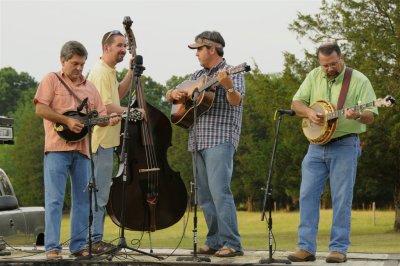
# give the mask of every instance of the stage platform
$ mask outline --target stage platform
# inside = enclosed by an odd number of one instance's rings
[[[139,249],[142,251],[160,257],[159,259],[133,251],[121,251],[115,256],[111,256],[106,254],[100,257],[94,257],[80,260],[73,258],[69,258],[69,250],[63,250],[63,259],[59,260],[47,260],[42,247],[38,248],[26,247],[15,247],[12,249],[8,247],[5,251],[12,253],[9,255],[4,255],[0,256],[0,265],[202,265],[206,264],[215,265],[267,265],[269,256],[267,251],[263,250],[246,250],[244,256],[240,256],[231,258],[221,258],[214,256],[199,256],[194,258],[190,250],[184,249],[179,249],[175,251],[171,249],[154,249],[152,253],[147,249]],[[348,262],[339,265],[364,266],[400,266],[400,254],[382,254],[360,253],[348,253]],[[317,261],[313,262],[301,263],[298,262],[290,264],[297,265],[336,265],[325,263],[325,257],[329,254],[326,252],[317,252]],[[290,251],[276,251],[272,258],[276,260],[285,260]],[[199,258],[208,258],[211,262],[200,262]],[[273,263],[273,265],[288,265],[284,263]],[[265,263],[260,263],[261,259]]]

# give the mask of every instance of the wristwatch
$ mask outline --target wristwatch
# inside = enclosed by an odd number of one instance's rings
[[[232,93],[236,90],[235,89],[233,86],[232,88],[228,89],[227,92]]]

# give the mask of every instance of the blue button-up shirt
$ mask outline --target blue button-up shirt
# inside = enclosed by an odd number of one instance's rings
[[[239,142],[241,127],[243,104],[243,99],[238,106],[233,106],[228,102],[225,89],[219,84],[216,89],[214,102],[210,109],[197,118],[197,150],[200,150],[213,147],[223,143],[232,143],[237,150]],[[204,74],[211,78],[215,77],[219,70],[230,67],[223,59],[217,66],[211,69],[202,69],[197,71],[191,76],[190,80],[196,80]],[[235,90],[239,92],[242,98],[245,96],[245,84],[244,77],[242,73],[231,75]],[[188,150],[191,151],[195,150],[194,135],[193,125],[190,129],[189,135]]]

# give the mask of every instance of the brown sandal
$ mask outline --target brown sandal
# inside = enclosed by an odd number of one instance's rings
[[[239,250],[236,250],[232,248],[224,246],[215,253],[215,256],[220,257],[229,257],[242,256],[244,255],[243,251]]]
[[[58,250],[50,250],[52,251],[48,251],[46,254],[46,258],[49,260],[63,259],[61,258],[63,258],[60,253],[62,253]]]
[[[82,249],[76,252],[72,253],[71,253],[70,257],[77,257],[88,256],[89,254],[88,250],[85,248],[83,249]]]
[[[217,250],[217,249],[212,248],[207,245],[203,245],[205,246],[200,247],[197,251],[198,254],[207,255],[214,255]],[[193,254],[193,251],[190,253]]]

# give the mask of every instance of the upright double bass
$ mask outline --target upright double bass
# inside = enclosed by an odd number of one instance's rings
[[[114,223],[129,230],[144,231],[154,231],[171,226],[180,220],[186,211],[187,203],[187,190],[178,172],[174,172],[168,165],[167,156],[167,150],[171,144],[172,129],[169,120],[162,112],[146,102],[140,80],[140,76],[135,73],[134,84],[136,84],[136,100],[132,106],[145,110],[147,119],[137,123],[128,122],[128,137],[126,145],[127,159],[126,169],[127,177],[125,183],[120,176],[114,177],[107,206],[107,211]],[[132,22],[130,17],[125,17],[123,22],[128,40],[129,49],[132,55],[136,57],[136,42],[131,28]],[[121,217],[122,207],[125,203],[125,215]],[[123,186],[125,185],[126,193],[122,195]],[[124,223],[120,220],[124,216]],[[121,153],[121,146],[118,147]]]

